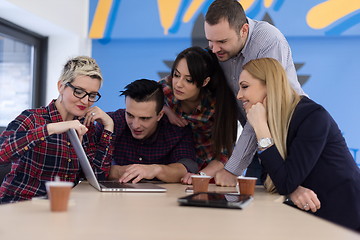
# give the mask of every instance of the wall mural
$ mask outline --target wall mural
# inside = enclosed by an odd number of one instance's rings
[[[360,128],[358,122],[360,111],[358,96],[360,87],[360,62],[358,58],[360,54],[360,0],[313,0],[301,1],[279,0],[240,0],[248,17],[269,22],[279,28],[286,37],[291,47],[300,83],[307,94],[313,99],[324,106],[336,120],[340,127],[356,162],[360,167],[360,157],[358,153],[360,146]],[[124,107],[124,99],[119,96],[119,92],[127,83],[140,78],[147,78],[157,80],[169,74],[172,63],[178,53],[189,46],[195,45],[203,47],[207,46],[203,27],[204,16],[212,0],[90,0],[90,17],[89,36],[92,40],[92,55],[98,62],[102,69],[105,81],[100,93],[104,96],[98,104],[106,111],[112,111]]]

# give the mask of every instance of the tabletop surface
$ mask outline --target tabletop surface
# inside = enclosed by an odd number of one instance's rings
[[[167,189],[167,193],[134,193],[98,192],[86,182],[82,182],[73,189],[71,194],[68,211],[61,213],[53,213],[49,211],[49,200],[39,199],[12,204],[0,205],[0,239],[131,239],[253,239],[343,239],[360,239],[360,234],[346,229],[299,210],[283,204],[283,197],[276,194],[267,194],[261,186],[256,187],[254,199],[245,209],[228,209],[178,206],[177,198],[189,195],[184,191],[187,186],[179,184],[160,184]],[[236,188],[227,188],[210,185],[209,191],[234,191]]]

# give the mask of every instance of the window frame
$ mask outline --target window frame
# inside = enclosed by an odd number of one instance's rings
[[[0,33],[4,34],[13,39],[24,43],[30,45],[34,46],[34,53],[33,84],[32,89],[33,89],[31,105],[30,108],[37,108],[45,105],[46,95],[46,76],[47,62],[48,42],[48,38],[40,35],[8,21],[4,19],[0,18]],[[7,127],[5,126],[0,126],[0,133]]]

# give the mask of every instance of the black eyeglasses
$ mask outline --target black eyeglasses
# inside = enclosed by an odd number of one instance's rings
[[[64,85],[71,87],[73,90],[73,95],[78,98],[81,99],[82,99],[87,96],[88,96],[88,101],[91,102],[97,102],[101,97],[101,95],[97,92],[95,92],[89,93],[80,88],[78,88],[72,85],[72,84],[68,82]]]

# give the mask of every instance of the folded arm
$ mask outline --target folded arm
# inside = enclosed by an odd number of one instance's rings
[[[242,175],[245,169],[250,165],[257,150],[257,141],[255,133],[252,127],[249,122],[246,122],[241,134],[235,146],[232,154],[228,161],[224,167],[228,172],[238,176]]]

